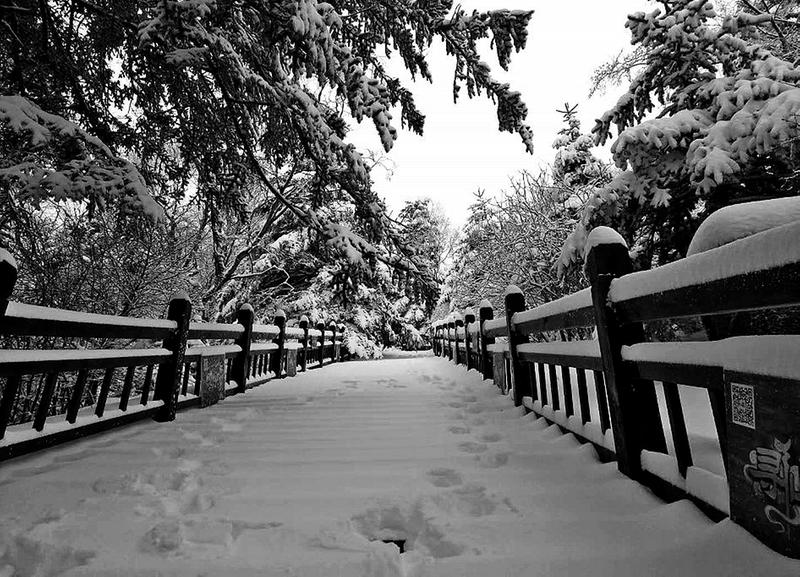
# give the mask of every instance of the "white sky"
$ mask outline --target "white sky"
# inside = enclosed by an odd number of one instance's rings
[[[457,104],[452,101],[453,59],[445,55],[442,44],[434,45],[428,54],[434,78],[434,85],[422,81],[405,83],[415,94],[418,108],[427,116],[424,137],[402,130],[389,156],[392,174],[378,167],[372,172],[376,189],[395,213],[406,201],[428,196],[441,204],[454,224],[464,223],[474,190],[481,187],[494,194],[505,186],[509,176],[523,169],[534,170],[553,159],[552,143],[562,124],[556,109],[563,108],[564,102],[577,103],[583,130],[589,132],[598,116],[613,105],[626,87],[611,87],[606,94],[588,98],[589,80],[595,68],[630,45],[629,32],[624,26],[628,12],[653,10],[653,5],[645,0],[462,0],[464,10],[504,8],[535,10],[530,26],[527,48],[513,57],[509,73],[504,73],[497,63],[496,55],[486,46],[482,57],[492,66],[496,77],[508,82],[521,93],[529,109],[528,124],[533,128],[535,151],[533,156],[526,154],[519,135],[498,132],[495,105],[484,96],[469,101],[465,88]],[[365,122],[353,130],[352,141],[361,149],[380,149],[380,143],[371,122]],[[395,124],[399,129],[399,111],[395,116]],[[608,157],[608,152],[597,151],[601,156]],[[398,74],[399,68],[389,67]]]

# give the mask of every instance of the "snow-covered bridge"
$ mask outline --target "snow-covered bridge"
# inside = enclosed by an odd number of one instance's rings
[[[191,303],[183,296],[172,299],[166,320],[89,315],[8,302],[15,273],[13,259],[0,258],[0,332],[8,341],[1,351],[0,468],[0,575],[408,575],[759,575],[800,575],[800,518],[799,425],[800,339],[791,326],[781,335],[740,333],[735,314],[768,311],[771,333],[795,319],[784,311],[800,304],[800,222],[767,230],[650,271],[631,273],[630,258],[617,233],[600,227],[589,236],[587,267],[591,288],[527,311],[521,292],[508,290],[504,317],[494,319],[490,305],[433,326],[434,357],[349,362],[340,324],[318,324],[315,330],[304,317],[291,327],[280,310],[271,324],[258,324],[247,304],[229,324],[191,322]],[[700,315],[712,341],[647,343],[645,323]],[[554,330],[586,336],[594,329],[595,339],[550,341]],[[705,428],[692,423],[705,405]]]
[[[600,464],[592,448],[517,407],[491,384],[443,359],[429,357],[341,363],[257,388],[207,409],[182,412],[175,423],[143,422],[5,463],[0,471],[0,556],[1,575],[183,575],[342,576],[633,575],[799,575],[800,564],[772,552],[732,522],[713,523],[688,501],[666,504],[640,485],[618,473],[615,463]],[[389,540],[404,541],[404,553],[395,545]]]

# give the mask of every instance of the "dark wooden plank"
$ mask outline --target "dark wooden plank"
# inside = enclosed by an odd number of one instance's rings
[[[105,372],[101,388],[95,406],[95,414],[99,417],[103,416],[110,389],[110,387],[114,373],[114,368],[108,368]]]
[[[141,393],[141,405],[147,405],[149,398],[150,391],[152,387],[154,367],[153,363],[147,366],[144,380]]]
[[[47,374],[42,392],[40,396],[33,424],[33,428],[40,433],[43,429],[50,410],[54,393],[56,388],[58,376],[58,371]]]
[[[526,362],[533,362],[572,367],[577,369],[579,368],[591,370],[602,370],[602,359],[598,356],[585,356],[527,352],[519,351],[519,355],[520,359]]]
[[[604,434],[610,427],[610,418],[606,390],[604,380],[604,374],[600,371],[593,371],[597,401],[598,403],[598,413],[600,422],[601,430]]]
[[[616,312],[622,322],[647,321],[668,318],[676,318],[791,306],[800,304],[800,292],[797,288],[797,280],[800,276],[800,263],[794,262],[783,266],[766,270],[752,272],[703,284],[666,291],[613,303]]]
[[[2,400],[0,400],[0,439],[3,439],[18,395],[21,380],[19,376],[12,376],[7,379],[4,387]]]
[[[690,445],[680,398],[679,390],[676,383],[666,381],[662,383],[670,426],[672,433],[676,459],[681,474],[685,479],[688,467],[693,464]]]
[[[78,372],[75,385],[74,384],[71,396],[68,406],[66,418],[67,422],[74,424],[76,421],[78,413],[82,405],[85,389],[85,388],[89,374],[89,369],[83,369]]]
[[[208,339],[229,340],[238,339],[242,334],[243,330],[242,325],[237,323],[228,325],[221,325],[197,323],[191,323],[188,332],[188,339]]]
[[[127,410],[129,400],[133,385],[133,381],[135,376],[136,367],[127,367],[122,389],[120,395],[119,409],[123,412]]]
[[[579,404],[581,415],[581,420],[584,425],[591,420],[590,405],[588,393],[588,389],[586,375],[586,371],[583,369],[577,369],[577,380]]]
[[[723,376],[723,370],[721,366],[707,365],[698,365],[658,362],[634,361],[625,361],[625,371],[634,378],[674,382],[709,389],[722,390]]]
[[[515,323],[516,330],[523,334],[531,334],[552,331],[590,326],[594,326],[595,321],[593,305],[582,308],[567,312],[517,323]]]
[[[568,418],[574,415],[574,407],[572,391],[571,377],[569,367],[565,366],[561,366],[561,372],[563,388],[564,406],[567,418]]]
[[[19,375],[48,373],[56,371],[61,372],[67,372],[78,371],[82,369],[103,369],[119,367],[138,366],[161,362],[170,357],[166,353],[156,351],[127,356],[124,350],[120,350],[118,355],[105,355],[92,358],[92,350],[85,350],[85,356],[78,354],[71,354],[62,358],[57,355],[53,355],[45,359],[33,359],[18,361],[0,361],[0,377]]]
[[[80,321],[9,316],[4,317],[0,329],[0,334],[19,336],[44,336],[116,339],[150,339],[159,340],[164,338],[174,330],[167,327],[156,327],[140,326],[136,324],[126,324],[124,317],[118,317],[114,324],[110,324],[101,320],[90,320],[91,316],[87,315],[87,320]]]
[[[548,374],[550,383],[551,401],[551,405],[554,411],[560,410],[560,396],[558,386],[558,382],[556,369],[556,365],[548,364]]]

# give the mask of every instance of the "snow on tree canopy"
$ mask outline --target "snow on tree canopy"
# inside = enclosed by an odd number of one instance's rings
[[[91,199],[102,206],[109,201],[118,201],[123,211],[144,213],[154,219],[163,218],[163,209],[152,197],[140,173],[128,160],[116,155],[99,139],[68,120],[43,110],[26,98],[16,95],[0,95],[0,126],[4,126],[24,139],[21,148],[0,167],[0,180],[18,191],[20,198],[36,205],[48,197],[58,201],[82,201]],[[60,162],[56,160],[64,150],[70,150],[71,158]]]
[[[687,256],[706,251],[759,232],[780,226],[800,219],[800,197],[788,197],[782,198],[744,203],[725,207],[711,214],[700,226],[692,239]]]
[[[605,144],[615,127],[618,136],[612,146],[613,159],[622,172],[589,199],[573,236],[566,243],[562,258],[566,266],[578,261],[585,230],[601,224],[623,225],[626,238],[633,238],[633,251],[643,267],[683,257],[695,228],[712,211],[738,197],[772,195],[783,182],[789,195],[797,158],[792,145],[800,135],[800,65],[779,58],[753,39],[753,26],[767,22],[773,15],[738,14],[719,19],[711,2],[700,0],[676,0],[648,13],[641,12],[630,15],[626,25],[644,60],[626,91],[612,109],[603,114],[593,130],[596,144]]]

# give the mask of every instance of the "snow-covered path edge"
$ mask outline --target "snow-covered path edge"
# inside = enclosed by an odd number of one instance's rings
[[[514,406],[489,383],[441,359],[428,357],[345,363],[260,387],[208,409],[182,413],[174,424],[142,423],[11,462],[0,468],[0,575],[256,575],[341,576],[636,575],[799,575],[800,565],[770,551],[731,522],[712,523],[687,501],[664,505],[645,488],[617,473],[615,463],[599,464],[593,450]],[[397,547],[380,540],[405,540],[408,551],[401,555]]]

